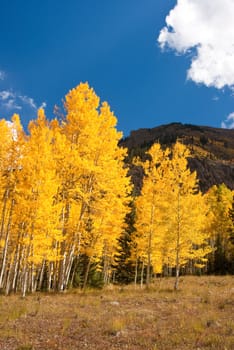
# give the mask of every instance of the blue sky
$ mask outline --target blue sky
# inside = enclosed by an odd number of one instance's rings
[[[17,0],[13,3],[9,1],[1,1],[0,22],[0,118],[9,119],[14,112],[18,112],[25,127],[35,117],[37,108],[44,105],[48,119],[53,117],[53,108],[55,104],[61,106],[62,100],[68,91],[80,83],[87,81],[101,99],[107,100],[118,119],[118,128],[126,136],[133,130],[140,128],[149,128],[173,122],[178,122],[219,127],[234,127],[234,88],[234,73],[231,62],[234,67],[234,53],[222,44],[227,42],[233,48],[233,41],[228,40],[233,36],[234,8],[232,0],[212,0],[212,6],[210,0],[124,0],[113,1],[101,0],[66,0],[40,0]],[[217,28],[223,22],[230,31],[225,30],[217,33]],[[204,40],[204,35],[207,31],[205,25],[215,29]],[[218,6],[226,1],[226,10],[222,13]],[[210,59],[218,56],[218,62]],[[196,26],[196,33],[191,29]],[[206,48],[213,48],[212,53]],[[225,59],[230,56],[230,62]]]

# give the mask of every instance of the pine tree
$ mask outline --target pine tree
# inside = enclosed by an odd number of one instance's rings
[[[232,209],[233,197],[233,191],[227,188],[227,186],[223,184],[217,186],[213,186],[207,193],[206,197],[210,210],[210,223],[208,229],[211,235],[210,240],[213,247],[213,252],[210,256],[209,272],[214,273],[225,273],[232,270],[233,247],[231,238],[232,234],[232,230],[233,226],[232,217],[230,213]]]

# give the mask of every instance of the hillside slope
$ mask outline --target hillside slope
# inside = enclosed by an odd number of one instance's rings
[[[192,156],[189,160],[189,166],[192,171],[196,170],[199,180],[200,187],[202,191],[207,191],[211,186],[224,183],[231,189],[234,189],[234,129],[225,129],[177,123],[164,125],[150,129],[141,129],[131,132],[130,136],[121,141],[121,145],[128,148],[129,152],[129,156],[127,162],[131,163],[132,158],[137,155],[142,156],[154,142],[159,142],[163,145],[171,145],[177,140],[189,146]],[[135,184],[140,183],[141,172],[131,167],[131,173]]]

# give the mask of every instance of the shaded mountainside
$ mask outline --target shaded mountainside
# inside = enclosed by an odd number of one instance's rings
[[[143,156],[153,143],[159,142],[163,145],[170,145],[177,141],[181,142],[189,147],[192,156],[189,160],[189,166],[192,171],[196,170],[199,180],[201,191],[207,191],[211,186],[224,183],[231,189],[234,190],[234,129],[225,129],[191,125],[190,124],[172,123],[173,124],[164,125],[150,129],[141,129],[131,132],[130,136],[121,141],[121,146],[128,147],[129,153],[127,161],[129,164],[134,156]],[[137,187],[141,185],[142,171],[130,165],[130,172],[133,177],[133,181]]]

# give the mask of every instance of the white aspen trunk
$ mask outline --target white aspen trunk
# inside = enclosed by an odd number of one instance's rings
[[[19,248],[18,255],[16,258],[15,275],[14,274],[13,287],[15,292],[18,290],[22,289],[22,283],[24,267],[24,261],[26,258],[26,247],[20,245]]]
[[[9,233],[8,232],[5,239],[5,243],[3,252],[3,256],[1,269],[0,274],[0,288],[3,288],[3,279],[5,271],[6,263],[7,254],[8,246],[9,237]]]
[[[177,290],[178,288],[179,283],[180,265],[180,256],[179,258],[180,250],[180,214],[180,190],[179,188],[178,195],[178,199],[177,216],[177,233],[176,250],[176,275],[175,279],[174,290]]]
[[[147,260],[147,267],[146,282],[146,286],[148,289],[151,281],[151,264],[152,246],[153,230],[154,218],[155,212],[155,208],[154,204],[152,204],[151,209],[150,227],[150,230],[148,239],[148,243]],[[153,200],[154,202],[154,197]]]
[[[4,287],[3,286],[3,278],[6,271],[5,272],[7,257],[8,249],[8,245],[10,233],[10,229],[11,225],[12,215],[14,203],[14,201],[12,198],[11,204],[8,221],[7,226],[5,241],[5,243],[3,253],[2,266],[0,274],[0,288]]]
[[[16,255],[16,251],[17,249],[16,247],[12,253],[10,264],[8,271],[8,273],[6,283],[6,287],[5,294],[8,295],[9,295],[9,294],[11,290],[12,282],[14,274],[14,265],[15,265],[14,263]]]
[[[143,288],[144,276],[144,260],[142,264],[141,275],[141,284],[140,282],[141,288]]]
[[[37,279],[35,278],[36,274],[36,272],[34,264],[32,264],[31,271],[31,290],[33,294],[36,290],[37,286]]]
[[[67,257],[66,252],[63,254],[63,258],[59,263],[59,267],[58,284],[58,291],[63,291],[64,289],[65,275],[65,271],[66,261]],[[65,250],[64,248],[63,250]]]
[[[21,225],[21,229],[18,235],[18,239],[17,240],[18,244],[17,245],[17,249],[15,259],[14,273],[13,278],[11,290],[12,289],[15,293],[17,289],[17,280],[19,280],[21,263],[23,261],[25,248],[23,247],[21,247],[20,241],[20,237],[23,236],[23,232],[25,225],[24,221]]]
[[[27,295],[26,294],[28,283],[28,270],[26,267],[26,270],[24,274],[22,289],[22,296],[23,298]]]
[[[11,287],[11,280],[13,265],[13,260],[10,265],[7,278],[5,292],[6,295],[9,295]]]
[[[63,257],[62,261],[61,259],[58,265],[58,280],[57,287],[58,291],[62,291],[64,290],[65,280],[65,273],[67,261],[66,242],[65,240],[61,242],[60,253],[61,257],[62,255]],[[64,237],[66,238],[67,230],[66,226],[69,220],[70,210],[70,204],[67,200],[62,210],[62,232]],[[63,198],[64,197],[65,193],[63,193]]]
[[[178,290],[179,280],[179,270],[180,272],[179,267],[176,267],[176,277],[174,287],[175,290]]]
[[[51,290],[52,282],[52,276],[54,272],[54,263],[52,262],[50,262],[48,269],[48,280],[47,287],[47,291],[50,291]]]
[[[70,250],[69,256],[67,258],[67,262],[64,275],[64,288],[67,289],[69,281],[71,270],[74,259],[75,244],[73,244]]]
[[[20,247],[19,240],[20,234],[18,234],[17,245],[17,246],[14,253],[12,257],[12,263],[11,265],[9,279],[7,283],[7,289],[6,294],[8,295],[11,291],[15,289],[16,278],[17,274],[17,270],[19,262],[19,253]]]
[[[109,274],[110,276],[109,269],[109,263],[108,258],[109,257],[105,256],[104,271],[104,283],[107,284],[109,283]]]
[[[44,258],[41,269],[39,273],[39,277],[38,290],[41,291],[42,287],[43,278],[44,274],[45,264],[45,260]]]
[[[28,289],[28,282],[29,277],[28,264],[28,259],[30,255],[31,245],[30,243],[25,250],[25,254],[23,264],[22,282],[22,297],[25,297],[26,293],[26,292]]]
[[[76,275],[76,271],[78,266],[79,260],[79,256],[77,256],[73,259],[75,259],[75,264],[74,262],[73,270],[71,278],[71,285],[73,285],[75,276]]]
[[[19,263],[17,258],[16,256],[16,260],[14,266],[13,276],[11,288],[10,287],[9,292],[10,290],[15,291],[16,289],[16,283],[17,277],[18,265]]]
[[[104,284],[107,284],[107,271],[108,267],[107,263],[107,259],[106,246],[105,246],[103,254],[103,261],[104,259],[103,268],[103,280]]]
[[[4,194],[4,198],[2,211],[1,218],[0,234],[0,238],[1,240],[4,233],[5,220],[6,216],[6,211],[7,203],[9,195],[9,189],[7,189]]]
[[[138,258],[136,258],[135,267],[135,273],[134,282],[135,288],[137,284],[138,270]]]

